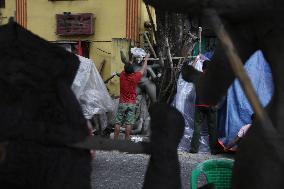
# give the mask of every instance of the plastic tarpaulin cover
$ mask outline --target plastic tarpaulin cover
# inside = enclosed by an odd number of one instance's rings
[[[195,87],[193,83],[186,82],[186,81],[182,79],[181,75],[180,74],[177,84],[177,92],[173,102],[172,105],[173,106],[181,112],[185,120],[185,126],[184,135],[180,142],[178,150],[183,151],[189,152],[190,148],[190,144],[193,133],[194,125],[195,102],[196,94]],[[208,150],[208,137],[204,135],[201,134],[199,151],[202,152],[207,152]]]
[[[95,66],[92,60],[86,58],[78,55],[80,62],[80,66],[76,76],[72,85],[72,89],[77,98],[78,99],[83,111],[83,113],[86,119],[90,119],[96,114],[105,114],[103,113],[114,111],[114,105],[112,100],[100,75]]]
[[[223,104],[225,105],[222,109],[223,114],[221,115],[220,132],[223,136],[221,136],[220,141],[225,145],[236,136],[241,127],[246,124],[251,123],[251,116],[253,112],[252,108],[249,103],[242,89],[238,80],[235,80],[228,90],[227,95],[226,103]],[[264,58],[261,51],[256,51],[249,59],[244,66],[247,73],[262,104],[264,107],[268,104],[272,97],[274,89],[271,70],[268,64]]]
[[[197,56],[192,64],[196,70],[201,71],[199,72],[203,72],[202,68],[203,64],[203,63],[205,60],[209,60],[205,55],[201,54]]]

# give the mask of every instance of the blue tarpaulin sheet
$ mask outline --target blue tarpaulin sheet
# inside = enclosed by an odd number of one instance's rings
[[[246,124],[251,123],[251,115],[253,111],[242,89],[238,80],[236,79],[230,87],[227,93],[227,97],[223,106],[219,112],[221,112],[219,118],[219,140],[225,145],[236,136],[241,127]],[[256,92],[260,100],[262,105],[265,106],[269,103],[273,94],[274,88],[271,71],[269,66],[260,50],[258,50],[252,55],[246,63],[244,67],[250,78]]]

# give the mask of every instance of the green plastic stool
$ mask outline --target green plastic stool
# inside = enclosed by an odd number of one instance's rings
[[[229,189],[231,185],[232,169],[234,161],[235,160],[225,158],[222,158],[218,159],[213,159],[207,160],[198,164],[196,168],[192,171],[191,180],[191,189],[197,189],[198,183],[198,177],[202,172],[205,176],[208,184],[209,183],[213,183],[215,187],[215,189]]]

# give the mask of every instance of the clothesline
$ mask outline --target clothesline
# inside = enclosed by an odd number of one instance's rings
[[[186,57],[172,57],[173,60],[186,59],[195,58],[198,56],[190,56]],[[148,58],[148,60],[154,61],[158,61],[160,59],[158,58]],[[164,60],[167,58],[163,58]]]

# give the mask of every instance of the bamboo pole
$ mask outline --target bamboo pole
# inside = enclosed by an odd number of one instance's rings
[[[173,68],[173,61],[170,50],[169,42],[167,36],[165,40],[166,43],[167,57],[170,63],[170,67]]]
[[[156,58],[157,58],[156,52],[155,51],[145,31],[144,34],[143,34],[150,48],[150,50],[152,53],[155,59]]]
[[[106,61],[104,58],[100,65],[99,70],[100,75],[102,76],[106,62]]]
[[[172,60],[186,59],[195,58],[198,56],[188,56],[186,57],[172,57]],[[155,61],[160,61],[160,59],[164,60],[168,58],[163,58],[163,57],[159,55],[159,58],[148,58],[148,60]]]
[[[202,46],[202,27],[199,27],[198,38],[199,36],[199,45],[198,50],[199,56],[201,54]]]
[[[148,17],[149,17],[152,28],[153,33],[154,37],[154,44],[156,44],[157,36],[156,27],[154,23],[153,18],[151,14],[149,5],[146,4],[147,14],[148,12]]]
[[[150,21],[151,24],[154,32],[156,32],[156,28],[154,23],[153,18],[150,11],[149,5],[146,4],[146,7],[147,11]]]
[[[159,58],[157,60],[159,60],[159,64],[160,64],[160,66],[163,68],[164,67],[164,58],[162,57],[162,52],[159,52]],[[149,60],[151,60],[149,59]],[[156,59],[155,60],[156,60]]]
[[[168,38],[166,37],[165,41],[166,43],[167,57],[170,63],[171,74],[170,75],[170,82],[169,82],[167,87],[166,87],[165,91],[168,91],[174,82],[175,78],[174,68],[173,61],[171,54],[171,50],[169,44]],[[168,104],[171,96],[171,93],[170,91],[170,95],[168,99],[167,98],[167,102]]]

